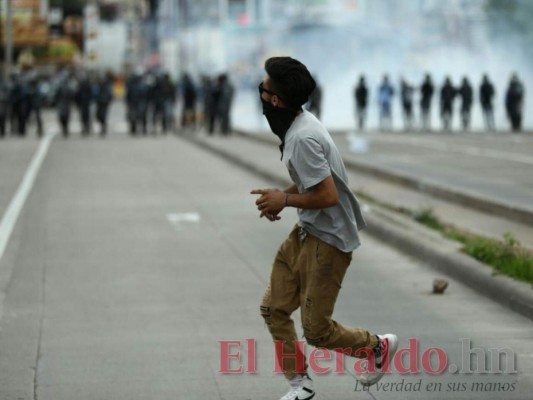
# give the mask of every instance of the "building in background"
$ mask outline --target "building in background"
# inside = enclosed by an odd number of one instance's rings
[[[35,57],[30,49],[35,46],[44,46],[48,43],[49,35],[48,22],[47,18],[48,4],[47,0],[8,0],[2,1],[0,28],[0,35],[2,47],[2,60],[5,61],[6,38],[6,22],[8,14],[7,10],[8,2],[9,1],[11,6],[12,34],[11,43],[13,47],[14,60],[18,66],[23,68],[35,65]]]

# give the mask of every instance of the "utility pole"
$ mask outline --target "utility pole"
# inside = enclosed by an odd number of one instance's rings
[[[11,74],[12,70],[13,60],[13,37],[12,14],[12,7],[11,0],[3,0],[5,5],[4,9],[6,10],[6,16],[4,28],[4,79],[8,79]]]

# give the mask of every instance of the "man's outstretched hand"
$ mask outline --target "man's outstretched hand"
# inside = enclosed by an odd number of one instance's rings
[[[265,217],[272,222],[282,219],[278,214],[282,211],[285,206],[285,199],[286,193],[278,189],[255,189],[250,192],[251,194],[260,195],[256,202],[257,207],[260,212],[260,218]]]

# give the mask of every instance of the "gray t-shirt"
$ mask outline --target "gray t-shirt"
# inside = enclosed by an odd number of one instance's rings
[[[299,193],[304,193],[331,175],[334,180],[338,192],[339,204],[335,206],[317,210],[307,209],[298,209],[299,225],[304,228],[312,235],[317,237],[344,252],[350,252],[356,249],[360,244],[358,230],[363,229],[366,225],[361,213],[360,207],[357,199],[349,187],[345,167],[341,156],[329,133],[318,119],[305,109],[294,121],[286,134],[283,155],[283,159],[288,169],[291,178],[298,188]]]

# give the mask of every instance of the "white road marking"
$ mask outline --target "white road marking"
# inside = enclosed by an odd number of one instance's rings
[[[166,216],[167,219],[175,229],[180,230],[183,228],[183,223],[197,223],[201,221],[201,217],[199,213],[195,212],[186,212],[184,213],[167,213]]]
[[[39,147],[34,155],[28,168],[15,194],[0,221],[0,263],[5,252],[6,248],[21,211],[33,187],[37,175],[49,149],[52,140],[57,133],[48,133],[40,142]],[[0,319],[2,318],[3,312],[3,301],[6,293],[0,293]]]
[[[0,260],[2,259],[10,237],[17,221],[19,215],[34,184],[37,175],[50,146],[52,140],[57,133],[49,133],[41,141],[38,149],[34,155],[21,183],[5,212],[0,223]]]

